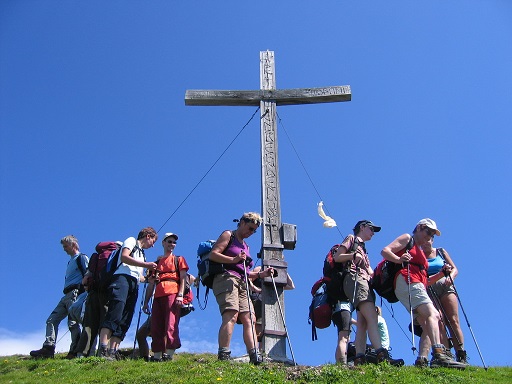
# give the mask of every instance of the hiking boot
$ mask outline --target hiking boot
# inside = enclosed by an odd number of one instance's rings
[[[356,350],[354,342],[349,342],[347,346],[347,360],[353,360],[356,356]]]
[[[71,360],[77,357],[77,355],[75,353],[69,352],[68,353],[64,358],[70,360]]]
[[[228,352],[220,351],[218,353],[218,360],[224,361],[229,360],[231,360],[231,351]]]
[[[263,360],[261,356],[256,348],[249,350],[249,360],[251,364],[257,365],[261,364]]]
[[[162,359],[164,358],[156,358],[153,356],[152,355],[149,359],[149,362],[157,362],[157,363],[165,361]]]
[[[390,365],[399,367],[404,365],[404,360],[402,359],[393,359],[390,354],[388,350],[385,348],[381,348],[377,350],[376,351],[377,362],[380,363],[386,361],[390,364]]]
[[[430,368],[446,367],[445,368],[465,369],[466,365],[462,363],[456,361],[449,357],[447,354],[444,346],[441,346],[432,348],[432,358],[430,362]]]
[[[110,356],[112,360],[123,360],[126,358],[117,350],[111,349],[109,352],[109,356]]]
[[[414,364],[415,367],[420,368],[427,368],[429,365],[429,363],[427,358],[419,355]]]
[[[468,364],[467,360],[467,354],[465,350],[457,350],[456,353],[456,361],[464,364]]]
[[[35,358],[54,358],[55,348],[55,346],[45,345],[44,344],[42,348],[38,350],[34,350],[30,352],[30,356],[31,356]]]
[[[109,361],[114,361],[115,359],[115,357],[111,356],[107,348],[100,348],[98,355],[100,357],[105,359]]]
[[[378,362],[377,355],[375,349],[367,349],[365,353],[365,357],[366,363],[374,364],[378,364],[379,360]]]
[[[357,354],[353,361],[354,365],[354,366],[363,365],[367,363],[365,354],[359,353],[361,354]]]

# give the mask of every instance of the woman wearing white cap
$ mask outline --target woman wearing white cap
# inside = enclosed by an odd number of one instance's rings
[[[439,314],[429,297],[426,291],[428,263],[426,257],[421,248],[425,243],[435,235],[441,235],[434,220],[426,218],[419,221],[416,225],[412,235],[406,233],[400,236],[382,250],[381,255],[387,260],[404,266],[395,277],[395,293],[397,297],[407,310],[414,313],[423,330],[423,339],[429,338],[432,349],[432,358],[430,362],[431,367],[465,368],[465,365],[455,361],[447,354],[444,346],[440,340],[439,323],[440,319]],[[415,366],[428,366],[428,343],[420,340],[420,350]],[[412,236],[413,242],[412,249],[406,251]]]

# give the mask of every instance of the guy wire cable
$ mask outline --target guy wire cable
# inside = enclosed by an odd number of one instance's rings
[[[412,340],[404,330],[398,321],[395,317],[394,311],[390,310],[390,309],[387,305],[384,300],[381,300],[381,304],[383,304],[391,315],[391,316],[394,320],[406,338],[409,342],[410,343],[412,343]]]
[[[249,124],[252,120],[258,111],[259,111],[260,107],[259,106],[247,122],[241,129],[224,150],[220,155],[214,162],[207,171],[200,179],[197,183],[181,202],[168,218],[157,231],[158,234],[161,230],[169,221],[185,202],[192,194],[195,190],[206,177],[209,173],[220,160],[222,157],[236,140],[238,137]],[[260,119],[264,117],[268,113],[268,109],[261,117]]]
[[[301,165],[318,197],[320,201],[324,201],[320,194],[313,181],[307,170],[296,149],[283,123],[281,118],[277,112],[276,110],[276,112],[277,117],[280,125],[283,129],[285,134],[289,141],[291,146]],[[341,232],[338,226],[336,226],[336,228],[342,238],[344,238],[344,236]],[[325,206],[325,203],[323,206],[325,209],[326,213],[330,216],[331,216],[330,212],[328,210]]]
[[[323,201],[322,197],[321,197],[319,192],[314,183],[303,163],[284,125],[281,118],[276,111],[277,118],[280,125],[283,129],[287,138],[301,165],[308,178],[314,189],[320,201]],[[382,302],[388,311],[391,315],[391,316],[397,324],[404,335],[411,343],[411,340],[398,321],[395,317],[394,311],[390,310],[386,303]],[[340,230],[338,226],[336,226],[339,233],[342,238],[344,237]],[[330,217],[331,213],[326,209],[325,210]]]

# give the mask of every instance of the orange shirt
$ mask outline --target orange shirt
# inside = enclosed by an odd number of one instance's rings
[[[161,280],[156,287],[154,296],[155,298],[159,297],[168,296],[179,292],[179,271],[183,270],[188,271],[189,268],[184,257],[170,255],[172,256],[165,257],[158,260],[158,264],[157,268],[160,272],[159,277]],[[176,267],[175,260],[176,257],[178,257],[178,271],[176,271]]]

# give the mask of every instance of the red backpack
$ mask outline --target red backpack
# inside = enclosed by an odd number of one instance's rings
[[[309,309],[309,316],[308,323],[312,325],[312,339],[313,341],[317,340],[316,328],[321,329],[329,327],[331,323],[332,311],[332,305],[327,292],[325,277],[323,277],[316,282],[315,282],[311,290],[312,300]]]

